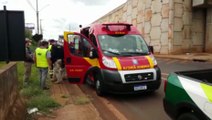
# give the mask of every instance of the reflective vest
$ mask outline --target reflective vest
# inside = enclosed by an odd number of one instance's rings
[[[52,45],[49,45],[48,48],[49,51],[51,51],[52,47]]]
[[[46,58],[48,49],[37,48],[35,51],[36,57],[36,63],[37,67],[45,68],[48,67],[47,56]]]

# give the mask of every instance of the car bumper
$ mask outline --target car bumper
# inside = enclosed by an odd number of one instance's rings
[[[105,92],[121,94],[138,93],[149,92],[157,90],[160,86],[161,82],[161,73],[159,68],[155,68],[156,74],[156,79],[152,81],[145,81],[147,82],[140,81],[142,82],[136,81],[132,83],[123,83],[121,76],[118,71],[116,71],[102,70],[103,79],[102,81],[102,85],[103,89]],[[146,87],[146,89],[139,90],[135,90],[136,87]]]

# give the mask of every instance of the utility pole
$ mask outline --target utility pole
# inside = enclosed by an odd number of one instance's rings
[[[42,25],[42,19],[40,19],[40,33],[43,34]]]
[[[37,29],[36,33],[39,34],[40,32],[40,28],[39,21],[40,23],[39,16],[39,12],[41,11],[48,6],[50,5],[48,4],[44,6],[44,7],[39,10],[39,2],[40,1],[36,0],[36,8],[34,8],[30,1],[31,0],[27,0],[28,3],[33,9],[36,13],[36,18],[37,26],[36,30]]]
[[[36,0],[36,12],[37,24],[37,34],[39,34],[39,15],[38,4],[38,0]]]

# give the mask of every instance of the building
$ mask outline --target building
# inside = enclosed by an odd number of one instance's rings
[[[205,52],[212,53],[212,34],[209,32],[212,31],[212,0],[128,0],[127,2],[105,15],[94,22],[94,23],[113,22],[126,22],[131,23],[137,27],[142,34],[146,41],[148,45],[154,46],[155,53],[160,54],[176,54],[196,52]]]

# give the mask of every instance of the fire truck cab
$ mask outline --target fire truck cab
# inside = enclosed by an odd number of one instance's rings
[[[161,72],[158,66],[157,67],[157,62],[152,52],[147,45],[145,41],[141,35],[138,31],[132,24],[122,23],[106,23],[104,24],[95,24],[88,27],[82,28],[80,33],[74,32],[64,32],[64,61],[69,82],[74,83],[80,84],[85,83],[96,86],[95,87],[97,95],[102,95],[107,92],[112,93],[126,94],[130,93],[151,92],[156,90],[160,87],[161,81]]]

